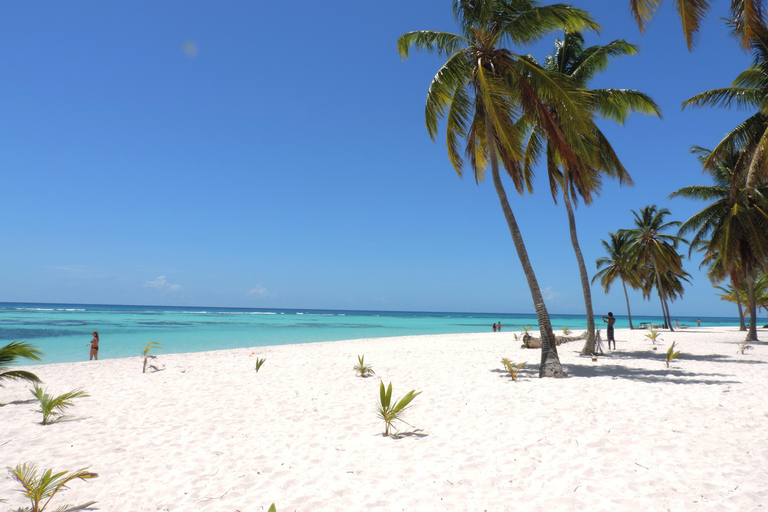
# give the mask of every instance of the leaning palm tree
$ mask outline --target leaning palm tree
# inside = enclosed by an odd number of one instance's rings
[[[41,361],[42,352],[31,344],[24,342],[13,342],[0,348],[0,386],[2,386],[2,381],[6,379],[21,380],[25,380],[31,382],[40,382],[40,379],[34,374],[30,372],[21,370],[9,370],[8,367],[15,363],[20,358],[24,358],[36,361]]]
[[[641,287],[637,274],[633,272],[631,266],[628,256],[628,251],[630,240],[626,232],[614,233],[609,233],[610,241],[600,240],[608,255],[607,257],[602,257],[595,261],[598,271],[592,279],[592,283],[599,278],[606,294],[609,292],[611,284],[618,278],[622,282],[627,308],[630,329],[633,329],[631,313],[627,290],[627,282],[634,289],[638,289]]]
[[[731,0],[731,22],[734,35],[738,37],[743,47],[748,47],[749,42],[755,38],[763,19],[763,0]],[[689,49],[693,47],[695,37],[710,6],[710,0],[675,0],[677,9],[680,16],[686,41]],[[630,0],[630,8],[641,30],[652,17],[662,0]]]
[[[577,204],[579,195],[587,205],[592,202],[594,195],[599,195],[603,175],[618,179],[620,183],[632,184],[631,178],[603,133],[594,123],[590,123],[586,133],[579,134],[582,148],[587,150],[577,153],[575,165],[567,156],[559,153],[557,146],[546,141],[546,149],[540,140],[548,138],[542,127],[533,126],[530,134],[526,162],[526,166],[538,159],[536,151],[542,148],[546,153],[546,160],[552,194],[556,202],[559,189],[563,189],[563,200],[568,218],[571,241],[579,269],[587,320],[587,338],[581,353],[585,355],[592,354],[595,348],[595,325],[589,278],[578,240],[575,218],[572,203]],[[623,40],[616,40],[604,45],[597,45],[585,48],[583,36],[579,33],[566,32],[562,41],[557,39],[554,52],[546,58],[545,68],[568,78],[581,88],[589,100],[590,111],[596,116],[610,119],[622,124],[632,111],[661,116],[659,106],[648,96],[635,90],[619,89],[588,89],[589,82],[599,72],[607,68],[610,57],[636,54],[639,49]],[[550,106],[551,115],[561,125],[565,122],[554,106]]]
[[[600,28],[585,11],[560,4],[544,6],[530,0],[453,0],[453,11],[461,34],[432,31],[407,32],[398,39],[398,51],[402,58],[408,58],[410,48],[435,53],[447,59],[433,80],[427,95],[425,114],[428,133],[434,141],[437,134],[439,121],[445,118],[449,159],[457,173],[462,177],[464,162],[459,150],[463,140],[468,162],[477,183],[483,180],[486,168],[490,166],[493,182],[532,296],[542,339],[540,377],[564,376],[558,355],[549,315],[499,172],[499,159],[519,192],[531,191],[530,181],[523,168],[522,132],[516,124],[521,111],[547,128],[548,135],[571,159],[576,160],[567,140],[578,140],[576,134],[585,132],[589,121],[589,112],[577,90],[569,82],[537,65],[507,47],[528,44],[555,30],[596,30]],[[571,119],[568,124],[558,125],[548,112],[543,98],[558,105],[558,110]]]
[[[761,179],[768,178],[768,110],[766,99],[768,95],[768,28],[761,26],[751,44],[753,62],[751,66],[739,74],[729,87],[721,88],[703,92],[683,102],[683,108],[708,106],[729,108],[733,106],[738,108],[755,109],[754,113],[725,136],[702,162],[705,170],[714,171],[717,165],[731,165],[735,174],[732,179],[739,181],[747,191],[747,206],[752,204],[752,190]],[[734,156],[738,155],[738,165],[732,165]],[[746,177],[741,181],[740,173],[745,173]]]
[[[667,302],[669,292],[676,289],[664,286],[675,282],[664,275],[669,272],[677,276],[683,275],[681,256],[677,253],[677,246],[686,241],[681,236],[664,234],[663,231],[680,225],[680,221],[665,222],[665,217],[671,213],[667,208],[658,209],[656,205],[643,207],[639,212],[632,211],[636,228],[624,230],[631,240],[628,252],[630,259],[639,275],[644,277],[644,288],[647,295],[655,285],[662,307],[662,312],[668,329],[673,330],[668,313]]]

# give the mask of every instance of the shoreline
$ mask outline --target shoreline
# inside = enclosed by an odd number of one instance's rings
[[[578,356],[583,340],[558,346],[567,379],[538,379],[539,349],[522,349],[513,332],[394,337],[171,354],[156,353],[164,371],[141,374],[141,357],[23,366],[45,381],[43,386],[56,395],[82,386],[91,396],[74,401],[69,420],[42,427],[26,383],[7,381],[0,391],[0,418],[8,440],[0,446],[0,458],[10,466],[29,461],[53,470],[88,468],[101,476],[88,482],[74,481],[50,503],[53,507],[95,500],[100,510],[171,511],[266,510],[273,501],[279,510],[514,510],[522,504],[528,510],[682,510],[753,510],[768,498],[768,442],[761,433],[768,409],[764,401],[768,344],[759,341],[743,355],[737,351],[746,334],[734,328],[699,328],[663,332],[656,352],[642,330],[616,329],[618,350],[607,352],[595,362]],[[394,439],[382,437],[383,423],[376,415],[379,381],[393,384],[393,399],[412,390],[421,391],[405,415],[405,437]],[[27,504],[8,476],[0,481],[0,495],[13,508]],[[502,371],[501,358],[527,362],[516,382]],[[364,380],[353,373],[360,354],[377,374]],[[666,368],[662,356],[673,339],[681,355]],[[254,369],[256,357],[267,358],[258,374]]]

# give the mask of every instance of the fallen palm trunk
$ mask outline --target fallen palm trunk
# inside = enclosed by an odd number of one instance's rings
[[[536,349],[541,348],[541,339],[533,337],[530,334],[526,333],[523,336],[523,344],[520,348],[525,348]],[[556,337],[556,344],[560,345],[563,343],[580,340],[584,340],[588,336],[586,331],[581,334],[576,336],[564,336]]]

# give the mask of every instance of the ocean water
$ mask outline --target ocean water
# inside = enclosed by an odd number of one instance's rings
[[[28,341],[44,351],[42,364],[88,360],[91,332],[100,331],[100,359],[138,356],[148,341],[160,342],[163,347],[158,353],[179,353],[211,350],[382,337],[491,331],[492,323],[502,322],[505,331],[522,331],[523,327],[539,328],[534,314],[402,312],[378,311],[305,310],[147,306],[0,303],[0,346],[12,341]],[[586,330],[586,317],[578,315],[552,315],[551,320],[556,334],[566,327],[573,331]],[[738,318],[702,318],[702,326],[738,326]],[[660,317],[633,317],[633,323],[645,322],[662,323]],[[696,318],[678,317],[681,325],[696,326]],[[628,327],[627,317],[617,316],[617,327]],[[596,319],[599,328],[602,324],[599,315]]]

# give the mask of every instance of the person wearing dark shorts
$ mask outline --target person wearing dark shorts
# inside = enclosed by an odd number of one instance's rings
[[[607,323],[607,335],[608,345],[609,351],[611,348],[611,342],[613,342],[613,349],[616,349],[616,342],[614,336],[614,325],[616,320],[614,316],[613,318],[612,312],[609,312],[607,316],[602,317],[605,323]]]
[[[97,331],[93,331],[93,338],[90,343],[90,356],[89,361],[94,359],[98,360],[99,340],[99,335]]]

